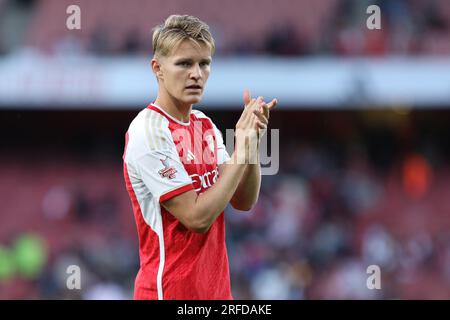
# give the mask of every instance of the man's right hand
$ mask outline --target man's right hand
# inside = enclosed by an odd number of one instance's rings
[[[257,152],[258,138],[258,128],[255,123],[255,117],[252,111],[257,109],[263,102],[261,96],[256,99],[251,99],[245,103],[243,112],[236,125],[236,131],[235,135],[236,141],[236,146],[235,150],[238,163],[245,164],[250,162],[252,156],[255,157],[254,153]],[[259,124],[264,128],[264,124]]]
[[[248,90],[245,90],[243,95],[244,103],[244,109],[236,125],[236,149],[238,163],[253,163],[258,159],[259,149],[259,141],[261,137],[265,132],[268,124],[269,112],[277,104],[277,100],[273,99],[269,104],[266,104],[261,96],[256,99],[252,99]]]

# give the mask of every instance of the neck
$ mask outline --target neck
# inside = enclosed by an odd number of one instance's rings
[[[159,91],[157,98],[154,103],[160,107],[171,116],[176,119],[182,122],[189,122],[192,105],[190,104],[184,104],[170,96],[162,94]]]

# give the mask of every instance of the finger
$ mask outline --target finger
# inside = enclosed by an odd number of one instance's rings
[[[277,99],[273,99],[270,103],[266,104],[268,105],[268,109],[270,110],[274,108],[275,108],[275,107],[278,103]]]
[[[265,104],[264,99],[262,96],[259,96],[256,100],[254,105],[252,109],[253,110],[257,110],[261,111],[262,110],[262,106]]]
[[[248,113],[252,113],[250,112],[254,109],[254,105],[255,105],[257,100],[253,98],[253,100],[252,98],[246,106],[245,107],[245,111]]]
[[[262,96],[258,96],[258,97],[255,102],[254,105],[254,109],[256,109],[261,105],[264,103],[263,98]]]
[[[251,99],[251,95],[249,90],[247,89],[245,89],[243,95],[243,97],[244,105],[248,105],[250,103]]]
[[[263,130],[267,129],[267,125],[264,123],[258,120],[257,119],[256,124],[257,128]]]
[[[246,105],[242,114],[243,119],[244,123],[248,125],[250,123],[251,119],[251,114],[252,106],[256,100],[257,99],[251,99],[249,103]]]
[[[249,120],[253,121],[253,111],[258,110],[261,103],[263,103],[261,98],[263,97],[259,97],[255,99],[252,99],[248,105],[247,104],[246,109],[248,113]]]
[[[263,115],[268,119],[269,119],[270,114],[269,110],[269,106],[267,104],[263,104],[260,109],[260,113],[261,111]]]
[[[267,118],[264,114],[257,110],[254,110],[253,112],[259,121],[260,121],[266,124],[268,123],[268,119]]]
[[[249,109],[250,110],[251,110],[254,103],[255,103],[256,99],[252,99],[244,106],[244,110],[243,112],[247,113]]]

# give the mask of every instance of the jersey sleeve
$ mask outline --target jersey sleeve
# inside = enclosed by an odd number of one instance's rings
[[[169,149],[164,150],[151,150],[136,160],[135,164],[141,178],[148,189],[159,201],[161,203],[185,192],[193,189],[192,181],[181,162],[177,153]]]
[[[192,180],[185,169],[178,154],[178,152],[169,129],[168,129],[166,120],[156,112],[150,111],[149,115],[145,120],[146,125],[140,125],[134,133],[135,140],[134,147],[135,152],[133,157],[130,157],[138,177],[143,182],[144,186],[151,195],[161,203],[170,199],[182,193],[193,189]]]

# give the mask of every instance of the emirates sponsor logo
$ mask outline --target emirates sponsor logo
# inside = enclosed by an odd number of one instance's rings
[[[205,190],[209,188],[216,182],[219,175],[218,169],[217,166],[214,170],[206,172],[206,173],[200,175],[198,174],[194,174],[190,175],[195,191],[200,192],[202,189]]]

